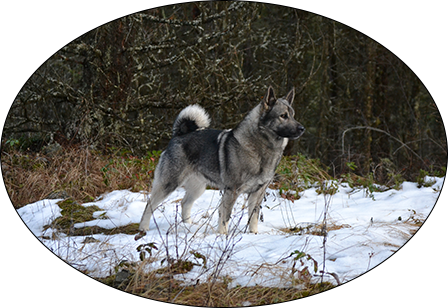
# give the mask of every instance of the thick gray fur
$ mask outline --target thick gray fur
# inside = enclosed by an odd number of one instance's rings
[[[209,129],[209,117],[203,108],[197,105],[188,106],[179,114],[173,125],[173,136],[167,148],[162,154],[156,170],[152,191],[141,220],[139,228],[141,232],[137,234],[136,239],[142,238],[149,228],[151,217],[158,205],[178,187],[183,187],[186,193],[181,203],[182,209],[182,218],[185,223],[191,223],[191,209],[195,200],[202,195],[208,185],[220,189],[223,193],[219,208],[219,217],[218,232],[225,235],[228,231],[228,226],[233,206],[238,196],[243,193],[248,193],[249,227],[250,232],[257,233],[260,207],[267,187],[272,179],[285,147],[289,139],[298,139],[304,131],[303,126],[294,119],[294,111],[291,105],[294,98],[294,88],[284,98],[276,99],[273,89],[269,87],[263,100],[232,130],[217,130]]]

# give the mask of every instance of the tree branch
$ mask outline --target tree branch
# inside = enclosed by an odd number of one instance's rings
[[[427,166],[426,162],[414,151],[406,144],[386,131],[380,129],[367,126],[355,126],[357,127],[352,127],[345,130],[342,135],[342,154],[345,155],[345,141],[344,143],[345,138],[345,134],[349,131],[359,129],[365,129],[374,131],[386,134],[388,136],[403,145],[399,148],[403,147],[407,148],[410,152],[414,154],[425,166]]]

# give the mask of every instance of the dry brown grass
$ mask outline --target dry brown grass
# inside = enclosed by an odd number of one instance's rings
[[[19,208],[27,204],[47,198],[61,198],[66,200],[59,202],[62,216],[55,219],[49,227],[71,235],[91,235],[99,233],[108,234],[123,233],[132,234],[137,232],[138,224],[133,224],[111,230],[96,227],[72,228],[75,223],[93,219],[92,213],[98,209],[94,206],[81,208],[80,204],[90,201],[106,192],[121,189],[129,189],[133,191],[147,190],[153,178],[153,173],[160,154],[157,152],[142,158],[133,156],[118,150],[108,155],[95,152],[86,148],[72,147],[62,148],[53,154],[29,153],[12,150],[2,153],[1,160],[4,180],[8,193],[15,208]],[[174,276],[179,269],[187,271],[191,270],[192,264],[186,263],[175,263],[182,266],[168,266],[163,270],[149,270],[145,266],[149,261],[145,260],[128,268],[129,277],[118,283],[115,275],[99,280],[118,289],[140,296],[162,301],[193,306],[224,307],[249,306],[277,303],[293,300],[321,292],[333,287],[330,283],[312,284],[308,281],[297,281],[301,288],[244,287],[230,287],[230,279],[225,277],[212,281],[186,286],[183,281],[175,280]],[[85,239],[95,241],[94,237]],[[284,275],[290,274],[289,270]]]
[[[330,287],[329,283],[310,285],[302,289],[293,288],[243,287],[229,288],[225,281],[215,281],[187,286],[176,280],[169,274],[157,275],[153,272],[143,272],[141,264],[137,269],[130,270],[131,274],[129,279],[120,284],[115,282],[115,275],[102,279],[105,283],[143,297],[180,304],[216,307],[223,307],[249,305],[260,305],[292,300],[301,297],[317,293]],[[0,307],[161,307],[170,307],[165,304],[156,301],[152,301],[120,291],[86,279],[82,282],[63,289],[51,289],[50,285],[60,280],[62,270],[56,270],[44,271],[37,268],[16,268],[0,272]],[[282,304],[276,307],[334,307],[332,300],[342,295],[367,301],[367,287],[356,283],[337,289],[337,294],[324,293],[305,299]]]
[[[135,191],[148,190],[148,186],[152,178],[152,175],[158,156],[141,158],[125,154],[102,155],[85,148],[63,148],[53,155],[47,155],[36,153],[26,153],[17,151],[3,152],[1,157],[3,177],[8,194],[15,208],[19,208],[27,204],[53,196],[65,198],[69,196],[81,203],[92,200],[103,193],[119,189],[128,189]]]

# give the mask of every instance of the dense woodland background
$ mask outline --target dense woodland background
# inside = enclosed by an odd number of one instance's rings
[[[445,131],[437,106],[417,76],[395,55],[363,34],[332,20],[300,10],[279,6],[250,2],[208,2],[186,3],[149,10],[124,17],[97,28],[78,38],[51,56],[31,77],[17,96],[8,115],[2,137],[2,145],[18,139],[24,150],[37,151],[49,144],[59,143],[64,146],[81,146],[103,151],[113,148],[126,148],[135,155],[145,155],[148,151],[164,149],[169,141],[174,118],[181,109],[190,104],[201,104],[211,114],[213,126],[217,128],[232,128],[263,96],[268,85],[272,85],[280,97],[292,87],[296,88],[295,108],[297,119],[308,129],[301,139],[290,143],[285,154],[292,155],[299,153],[311,158],[319,158],[335,176],[345,172],[355,164],[361,175],[375,174],[379,179],[394,171],[411,178],[421,169],[431,171],[446,166],[447,147]]]

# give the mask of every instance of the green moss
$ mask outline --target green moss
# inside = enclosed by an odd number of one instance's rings
[[[77,236],[83,236],[95,234],[113,235],[116,234],[124,234],[133,235],[139,232],[138,228],[139,224],[137,223],[133,223],[135,224],[124,225],[126,226],[117,227],[112,229],[108,229],[96,226],[92,226],[79,228],[72,230],[72,235]]]
[[[85,207],[81,205],[71,198],[68,198],[64,200],[57,203],[57,204],[61,209],[61,216],[56,218],[48,225],[44,226],[44,230],[50,228],[50,227],[56,229],[61,232],[68,234],[72,234],[74,229],[74,224],[89,221],[94,220],[93,213],[102,210],[98,206],[94,205]]]
[[[323,183],[332,179],[332,178],[327,172],[328,168],[322,165],[318,159],[309,159],[302,155],[298,155],[296,156],[284,156],[281,160],[276,170],[276,175],[274,179],[274,183],[270,186],[273,189],[278,189],[281,196],[290,200],[296,200],[300,198],[300,194],[299,193],[311,187],[317,183]]]
[[[79,228],[74,228],[74,224],[90,221],[98,218],[93,217],[93,213],[104,210],[95,205],[89,206],[82,206],[70,197],[64,200],[57,203],[61,210],[61,216],[55,219],[48,225],[44,226],[44,230],[51,228],[58,230],[60,232],[74,236],[84,236],[96,234],[114,235],[115,234],[127,234],[132,235],[138,233],[139,224],[136,223],[118,227],[112,229],[108,229],[97,226],[91,226]]]
[[[430,173],[427,171],[421,169],[417,178],[417,184],[418,188],[425,187],[430,187],[435,184],[435,181],[433,180],[427,180],[426,176],[430,176]]]

